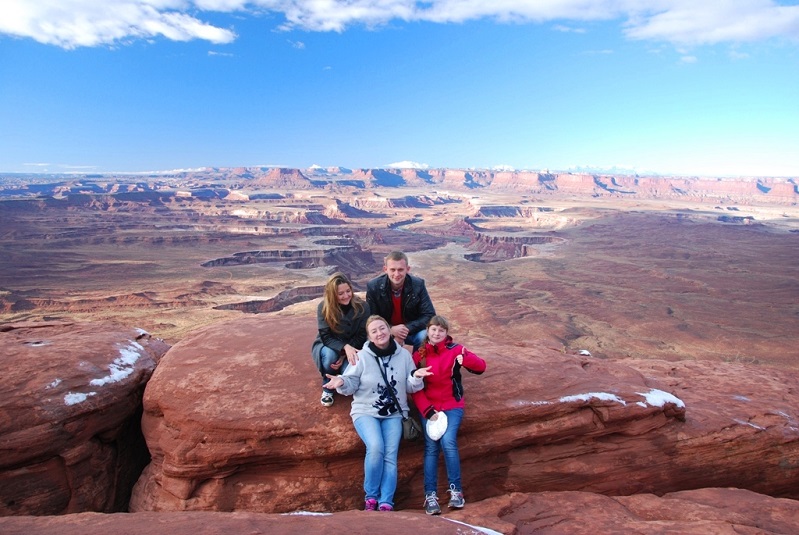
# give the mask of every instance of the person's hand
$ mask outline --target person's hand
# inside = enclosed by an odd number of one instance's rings
[[[433,366],[426,366],[428,367],[418,368],[418,369],[414,371],[413,375],[418,378],[422,378],[424,377],[433,375],[433,372],[430,371],[432,367]]]
[[[331,369],[336,370],[341,369],[339,368],[343,365],[344,357],[345,356],[340,356],[339,359],[330,365]]]
[[[330,380],[322,387],[328,389],[336,389],[340,387],[344,384],[344,380],[340,376],[336,376],[328,374],[325,376]]]
[[[344,346],[344,348],[347,360],[348,360],[349,364],[353,366],[356,365],[359,359],[357,354],[359,350],[348,344]]]
[[[456,362],[457,360],[458,364],[463,365],[464,354],[465,352],[465,348],[462,348],[462,353],[456,357]]]
[[[400,339],[403,343],[409,334],[409,330],[406,325],[402,324],[397,324],[399,325],[392,326],[390,330],[392,335],[396,338],[399,344]]]
[[[436,421],[438,419],[439,411],[436,411],[430,418],[431,421]]]

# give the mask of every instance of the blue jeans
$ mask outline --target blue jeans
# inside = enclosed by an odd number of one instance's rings
[[[337,370],[332,369],[331,365],[335,363],[339,358],[340,354],[334,350],[326,346],[322,346],[320,353],[320,371],[322,378],[322,385],[326,384],[329,380],[325,374],[336,375],[342,374],[348,365],[348,361],[346,357],[344,357],[344,361],[341,367]],[[335,390],[323,389],[326,392],[331,393],[335,393]]]
[[[409,334],[405,341],[405,345],[413,345],[413,352],[417,351],[424,343],[427,335],[427,331],[428,330],[424,329],[414,334]]]
[[[397,482],[397,460],[400,441],[402,434],[402,421],[401,417],[380,418],[364,415],[358,417],[354,423],[356,431],[366,446],[366,451],[364,463],[364,490],[366,499],[373,498],[381,504],[395,505],[393,500]]]
[[[426,430],[427,420],[422,416],[422,425],[425,430],[425,444],[423,465],[424,469],[424,490],[426,494],[437,490],[438,460],[440,451],[443,451],[449,485],[454,485],[455,489],[462,491],[460,461],[457,440],[457,435],[464,413],[462,408],[443,411],[447,417],[447,430],[438,442],[428,437]]]

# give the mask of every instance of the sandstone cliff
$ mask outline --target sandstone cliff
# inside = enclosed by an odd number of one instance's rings
[[[0,377],[0,515],[58,514],[88,511],[109,512],[126,511],[130,487],[148,460],[141,438],[139,423],[142,392],[157,362],[169,347],[141,330],[100,323],[45,322],[0,325],[0,346],[3,352],[3,373]]]
[[[775,369],[706,363],[631,360],[620,363],[565,353],[545,346],[511,347],[481,339],[461,341],[488,360],[489,370],[481,377],[466,377],[467,415],[460,437],[465,489],[469,500],[477,501],[514,492],[586,491],[610,495],[671,492],[702,487],[739,487],[777,496],[797,497],[799,474],[799,429],[796,412],[799,391],[795,375]],[[176,344],[162,360],[147,387],[144,399],[143,429],[153,459],[135,487],[130,507],[132,511],[338,511],[360,507],[363,449],[349,419],[349,399],[338,397],[332,409],[318,405],[319,379],[310,358],[308,349],[315,333],[313,321],[286,317],[254,317],[211,326]],[[421,445],[404,443],[400,457],[400,480],[396,498],[399,509],[418,508],[422,500]]]

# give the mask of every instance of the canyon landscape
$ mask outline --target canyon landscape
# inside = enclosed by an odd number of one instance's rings
[[[403,444],[395,520],[406,527],[444,533],[789,533],[799,531],[799,328],[799,184],[796,179],[670,177],[510,171],[310,168],[208,168],[165,175],[0,176],[0,340],[4,355],[0,420],[0,533],[102,533],[135,524],[129,533],[190,532],[210,523],[216,531],[393,530],[384,517],[359,513],[363,451],[348,416],[349,399],[338,399],[332,408],[320,407],[318,379],[310,357],[317,305],[327,276],[337,269],[348,273],[361,293],[392,249],[408,253],[412,273],[424,278],[437,311],[451,320],[454,337],[488,361],[486,376],[466,380],[469,403],[461,438],[467,508],[432,519],[422,514],[421,445]]]

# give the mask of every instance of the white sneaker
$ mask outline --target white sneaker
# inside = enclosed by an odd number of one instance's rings
[[[327,392],[323,392],[320,401],[323,406],[328,407],[332,406],[334,402],[334,398],[332,393]]]

